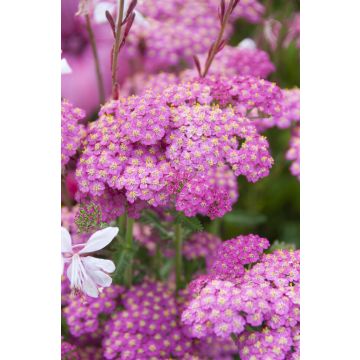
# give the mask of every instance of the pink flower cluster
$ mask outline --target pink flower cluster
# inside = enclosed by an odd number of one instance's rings
[[[99,299],[71,299],[68,305],[64,308],[63,313],[71,334],[69,342],[62,341],[62,355],[64,359],[90,359],[168,359],[172,358],[193,360],[210,358],[224,360],[231,359],[233,354],[237,353],[237,348],[230,339],[221,339],[213,336],[209,336],[201,340],[191,338],[186,329],[182,327],[179,320],[180,312],[186,299],[184,293],[180,293],[178,297],[164,284],[146,280],[126,291],[116,285],[107,288]]]
[[[176,209],[184,211],[187,216],[192,216],[198,213],[215,218],[225,214],[237,198],[236,176],[243,175],[252,183],[268,175],[273,162],[269,152],[267,140],[258,134],[254,125],[237,110],[240,106],[242,110],[256,107],[264,112],[272,113],[281,110],[277,107],[279,90],[274,84],[248,77],[238,77],[230,81],[218,82],[214,79],[185,83],[169,86],[160,94],[148,89],[143,96],[133,96],[115,101],[111,101],[102,107],[98,120],[89,124],[83,151],[76,170],[76,176],[79,186],[79,198],[89,197],[98,200],[107,193],[114,192],[119,194],[119,204],[123,198],[130,204],[147,204],[154,207],[169,206],[174,202]],[[119,205],[113,215],[120,215],[122,208]],[[219,84],[223,93],[219,93]]]
[[[148,20],[148,26],[142,27],[138,27],[134,26],[129,36],[128,42],[132,49],[133,55],[138,54],[135,58],[140,59],[144,54],[145,70],[152,71],[172,66],[178,66],[182,60],[192,64],[192,55],[205,53],[216,38],[219,30],[218,8],[219,4],[219,0],[199,0],[195,1],[187,0],[168,0],[165,2],[161,0],[149,0],[140,3],[137,8]],[[256,0],[240,0],[234,11],[229,25],[226,30],[226,36],[228,37],[232,31],[232,23],[239,18],[243,18],[250,22],[256,23],[260,21],[265,8]]]
[[[76,108],[70,103],[66,100],[62,100],[61,107],[61,165],[64,166],[69,162],[70,158],[74,155],[81,144],[81,140],[85,135],[84,126],[78,122],[85,117],[85,112],[79,108]]]
[[[239,241],[234,242],[230,239],[230,244],[226,246],[227,241],[220,247],[219,255],[220,261],[215,260],[209,269],[210,276],[203,276],[189,286],[191,298],[182,314],[182,322],[189,327],[189,331],[192,336],[200,338],[215,335],[226,339],[233,334],[239,335],[239,346],[241,358],[246,360],[255,359],[272,359],[276,360],[295,359],[299,351],[299,344],[298,340],[300,321],[300,301],[299,297],[300,275],[299,251],[278,250],[271,254],[260,254],[269,245],[266,239],[260,241],[257,247],[253,237],[247,244],[246,237],[243,237],[241,250],[239,253]],[[254,262],[258,262],[249,269],[245,268],[243,264],[249,264]],[[229,266],[234,263],[233,267]]]
[[[281,327],[275,330],[268,327],[266,327],[260,331],[262,332],[253,332],[245,331],[239,338],[240,355],[241,359],[248,360],[258,359],[265,360],[299,360],[299,346],[296,346],[296,350],[294,353],[291,349],[294,343],[294,339],[295,337],[293,331],[289,328],[285,327]]]
[[[255,120],[258,130],[261,131],[275,126],[281,129],[288,128],[293,124],[300,122],[300,89],[296,88],[292,89],[288,89],[282,90],[283,95],[282,106],[282,112],[278,115],[262,118],[264,119]]]
[[[174,357],[179,358],[185,358],[192,348],[192,343],[191,339],[186,337],[182,332],[177,319],[177,304],[173,293],[162,283],[145,282],[132,288],[123,296],[123,310],[113,313],[111,320],[105,327],[106,334],[103,341],[104,355],[104,359],[165,359]]]
[[[257,235],[250,234],[246,236],[242,235],[224,242],[217,248],[216,255],[209,270],[209,274],[214,276],[219,279],[234,280],[238,279],[245,271],[244,265],[251,264],[257,262],[262,255],[264,250],[268,248],[270,244],[268,240]]]
[[[110,315],[115,309],[117,305],[119,296],[124,290],[120,286],[114,285],[113,286],[105,288],[98,298],[87,297],[85,298],[70,296],[67,304],[63,311],[64,316],[66,320],[71,335],[76,338],[86,335],[97,338],[97,337],[101,338],[103,330],[101,317],[104,315]]]
[[[297,127],[293,129],[292,134],[290,141],[290,147],[287,152],[286,155],[286,159],[292,161],[290,168],[291,173],[299,179],[300,179],[300,126],[297,126]]]

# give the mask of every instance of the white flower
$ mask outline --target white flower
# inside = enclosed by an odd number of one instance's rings
[[[87,254],[101,249],[108,245],[118,233],[119,229],[114,227],[108,227],[93,234],[85,244],[73,245],[70,234],[63,226],[61,229],[61,250],[63,263],[70,263],[66,273],[70,281],[70,288],[80,291],[92,297],[98,297],[101,288],[111,286],[112,278],[107,274],[115,271],[115,264],[110,260],[96,258],[91,256],[87,256]]]
[[[245,49],[256,49],[256,43],[250,38],[244,38],[237,46],[238,48]]]
[[[106,15],[106,11],[108,11],[113,14],[116,8],[116,7],[115,3],[111,2],[103,1],[101,1],[95,4],[93,16],[95,23],[99,24],[106,23],[107,21]]]
[[[61,72],[62,76],[64,74],[68,74],[72,72],[72,70],[69,64],[65,58],[62,58],[61,61]]]
[[[117,9],[116,3],[114,0],[106,1],[101,1],[97,0],[99,1],[95,1],[93,16],[95,23],[100,24],[108,22],[106,16],[106,11],[109,11],[113,16]],[[136,15],[135,18],[135,22],[137,25],[146,27],[150,25],[148,21],[139,11],[135,10],[134,11]],[[129,6],[131,1],[125,0],[124,3],[123,21],[125,17]]]

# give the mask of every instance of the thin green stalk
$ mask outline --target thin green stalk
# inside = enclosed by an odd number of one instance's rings
[[[126,214],[122,215],[117,219],[117,225],[119,229],[120,238],[122,238],[124,236],[126,228]]]
[[[121,32],[124,10],[124,0],[118,0],[118,14],[116,22],[115,39],[112,56],[112,64],[111,68],[112,72],[112,93],[113,99],[117,99],[118,95],[118,84],[117,80],[118,60],[119,52],[121,41]]]
[[[182,243],[183,242],[182,235],[182,231],[181,224],[176,222],[175,227],[175,261],[176,283],[176,287],[177,291],[182,288],[183,278],[183,274]]]
[[[231,14],[231,10],[234,4],[234,0],[230,0],[226,11],[220,25],[220,30],[218,34],[217,38],[214,44],[206,61],[204,70],[201,77],[206,77],[206,76],[213,61],[218,51],[220,45],[223,39],[224,32],[230,16]]]
[[[157,243],[156,248],[155,256],[153,258],[153,263],[155,275],[157,280],[161,280],[160,270],[162,266],[162,256],[160,247]]]
[[[215,235],[220,237],[221,239],[221,219],[217,218],[211,222],[209,226],[209,232]]]
[[[105,100],[105,92],[103,79],[101,71],[100,63],[94,34],[91,24],[91,22],[89,14],[85,15],[86,22],[86,26],[89,37],[90,42],[94,59],[98,87],[99,95],[99,100],[100,104],[104,104]]]
[[[133,252],[132,254],[133,246],[133,231],[134,219],[133,219],[128,216],[126,218],[126,228],[125,239],[126,251],[132,252],[131,253],[130,260],[125,270],[124,277],[124,282],[127,287],[131,287],[132,283],[133,271]]]

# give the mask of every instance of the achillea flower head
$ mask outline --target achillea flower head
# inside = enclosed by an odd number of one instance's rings
[[[296,88],[291,89],[286,89],[282,90],[283,97],[282,102],[282,110],[279,114],[272,116],[263,118],[255,121],[258,130],[262,131],[275,126],[281,129],[289,128],[292,125],[300,121],[300,89]]]
[[[172,357],[181,358],[185,358],[186,354],[192,349],[192,341],[183,334],[177,319],[177,306],[174,295],[163,283],[156,283],[147,281],[139,285],[132,288],[123,296],[123,310],[113,313],[111,319],[106,326],[106,334],[103,341],[104,355],[105,359],[166,359]]]
[[[240,335],[239,340],[239,345],[240,349],[239,354],[241,359],[248,360],[256,359],[267,360],[280,360],[291,359],[290,354],[292,354],[292,349],[293,342],[290,329],[285,327],[281,327],[275,330],[266,327],[260,332],[249,332],[247,331]]]
[[[269,116],[276,116],[282,113],[282,105],[283,95],[280,88],[275,83],[262,79],[250,76],[234,76],[230,77],[218,76],[209,76],[202,80],[203,82],[211,87],[211,96],[215,99],[222,105],[233,104],[236,108],[237,113],[244,115],[244,116],[255,110],[262,114]]]
[[[238,94],[230,95],[226,93],[227,99],[219,104],[216,79],[206,81],[197,81],[168,86],[161,94],[148,89],[143,95],[109,102],[103,106],[99,114],[99,119],[89,125],[83,151],[76,170],[76,176],[79,186],[78,200],[88,197],[92,200],[101,198],[105,192],[115,192],[124,199],[123,208],[129,204],[146,204],[152,207],[173,206],[190,217],[198,213],[215,218],[229,211],[237,196],[236,176],[245,175],[249,181],[254,182],[268,175],[273,162],[269,152],[267,140],[258,134],[255,126],[233,106],[243,103]],[[272,94],[277,93],[277,87],[272,84],[260,81],[263,87],[263,96],[256,92],[257,80],[248,77],[236,79],[241,83],[242,79],[254,92],[254,102],[246,92],[245,107],[257,107],[263,111],[271,113],[276,101]],[[197,194],[199,198],[196,202],[191,197]]]
[[[187,0],[169,0],[165,2],[161,0],[149,0],[139,3],[137,8],[145,17],[148,21],[148,26],[144,27],[134,26],[128,38],[128,46],[132,55],[138,59],[144,59],[143,67],[149,72],[154,72],[172,67],[180,68],[182,63],[192,64],[192,55],[207,52],[217,35],[219,30],[218,7],[220,2],[216,0],[199,0],[195,1]],[[233,24],[239,17],[254,23],[260,22],[265,8],[256,0],[240,0],[233,13],[225,30],[226,39],[232,34]]]
[[[209,269],[209,273],[219,279],[234,280],[241,278],[245,271],[244,265],[255,263],[261,258],[264,250],[268,248],[270,244],[268,240],[257,235],[250,234],[246,236],[242,235],[224,242],[217,248],[216,256]]]
[[[85,299],[80,297],[69,297],[67,306],[63,309],[63,313],[70,332],[73,337],[78,338],[82,336],[94,333],[101,329],[102,329],[102,318],[106,315],[110,315],[119,303],[120,295],[124,292],[123,288],[117,285],[113,285],[104,289],[98,298],[86,297]]]
[[[271,254],[261,254],[269,245],[268,240],[252,235],[248,237],[240,237],[224,242],[218,247],[217,258],[210,266],[209,275],[204,275],[193,281],[189,286],[189,300],[184,306],[182,321],[192,336],[199,338],[203,338],[207,336],[215,336],[227,338],[232,334],[244,336],[240,338],[242,358],[251,359],[252,354],[258,356],[258,349],[262,341],[269,342],[269,351],[263,343],[263,353],[271,352],[275,359],[287,359],[292,353],[292,345],[297,352],[299,334],[298,330],[300,319],[299,296],[300,276],[299,251],[278,250]],[[245,331],[245,326],[260,328],[261,333],[252,334]],[[250,270],[244,267],[248,264],[252,264]],[[272,337],[266,337],[269,332]]]
[[[295,176],[300,180],[300,126],[297,126],[297,127],[293,129],[292,134],[290,141],[290,146],[286,154],[286,159],[292,161],[290,168],[291,173]]]
[[[183,312],[181,319],[184,324],[189,326],[189,331],[192,336],[199,338],[214,335],[221,338],[229,338],[232,333],[239,334],[244,330],[246,322],[244,318],[240,313],[241,305],[238,301],[234,301],[238,296],[240,291],[231,281],[210,280],[197,297],[191,301]]]
[[[79,108],[76,108],[70,103],[66,100],[62,100],[61,107],[61,165],[64,166],[66,165],[72,156],[74,156],[77,150],[81,144],[81,140],[85,135],[85,131],[83,125],[78,122],[85,117],[85,112]]]

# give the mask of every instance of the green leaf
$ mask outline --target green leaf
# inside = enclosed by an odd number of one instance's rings
[[[149,210],[145,210],[147,211],[144,211],[140,220],[142,223],[151,225],[151,226],[157,230],[159,234],[162,239],[171,239],[173,235],[173,233],[167,229],[157,215],[153,212]]]
[[[183,227],[191,232],[199,232],[204,230],[203,226],[199,219],[196,217],[187,217],[182,213],[184,212],[176,212],[175,219],[175,223],[181,224]]]
[[[113,279],[114,283],[121,284],[124,282],[124,276],[125,270],[132,261],[134,258],[138,250],[138,247],[134,245],[134,248],[129,248],[123,245],[120,245],[115,257],[116,268],[114,273],[113,274]]]

